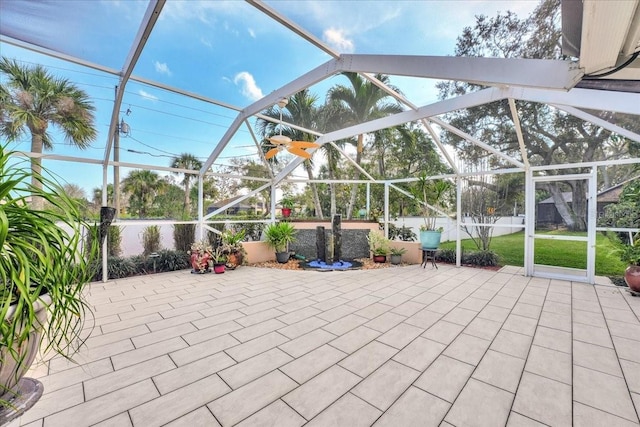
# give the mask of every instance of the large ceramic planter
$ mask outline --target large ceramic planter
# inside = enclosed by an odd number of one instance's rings
[[[276,252],[276,259],[278,263],[283,263],[283,264],[288,262],[290,257],[290,253],[288,252]]]
[[[421,247],[424,249],[437,249],[439,246],[441,238],[441,232],[439,231],[427,230],[429,231],[420,231],[420,237]]]
[[[625,281],[631,290],[635,292],[640,292],[640,266],[628,266],[626,270],[624,275]]]
[[[0,348],[0,400],[9,401],[16,408],[4,408],[0,407],[0,424],[4,425],[4,421],[8,421],[13,417],[13,413],[18,414],[32,406],[42,394],[42,386],[36,391],[38,395],[28,396],[21,395],[24,390],[20,382],[32,364],[38,352],[42,333],[41,328],[35,328],[30,332],[27,340],[18,348],[14,348],[17,353],[17,358],[20,362],[16,362],[16,358],[12,356],[7,348]],[[49,295],[45,295],[39,300],[34,303],[35,315],[37,320],[34,324],[46,324],[47,318],[47,307],[51,302]],[[11,305],[5,321],[11,322],[12,317],[16,307]],[[21,333],[22,328],[18,328],[18,333]]]

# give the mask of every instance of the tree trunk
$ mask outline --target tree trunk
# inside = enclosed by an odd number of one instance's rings
[[[569,230],[573,230],[576,226],[574,216],[567,202],[564,199],[561,190],[554,181],[548,184],[548,188],[553,198],[555,206],[558,212],[567,226]]]
[[[40,157],[33,157],[30,159],[31,163],[32,176],[31,181],[33,186],[38,189],[42,189],[42,183],[40,179],[42,169]],[[31,153],[42,153],[43,149],[43,136],[31,129],[32,138],[31,147]],[[31,201],[31,205],[33,209],[42,210],[44,206],[44,200],[40,197],[32,196]]]
[[[573,231],[586,231],[587,227],[587,223],[586,219],[587,213],[587,197],[586,199],[587,190],[585,185],[587,181],[581,180],[573,181],[572,190],[572,210],[575,225]]]
[[[316,217],[323,220],[323,214],[318,192],[316,183],[311,183],[312,194],[313,196],[315,209],[316,213]],[[313,172],[311,166],[309,162],[305,162],[305,166],[309,180],[313,180]]]

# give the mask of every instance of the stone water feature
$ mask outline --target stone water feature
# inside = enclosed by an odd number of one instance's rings
[[[309,262],[303,263],[303,268],[310,269],[318,269],[323,271],[352,269],[361,267],[361,263],[357,261],[346,261],[342,259],[342,235],[343,231],[341,225],[341,215],[335,215],[332,220],[332,229],[328,239],[332,244],[328,247],[326,243],[327,234],[324,226],[317,226],[315,231],[316,239],[316,255],[315,260]],[[327,257],[327,247],[331,255]],[[350,231],[360,231],[358,230],[347,230]]]

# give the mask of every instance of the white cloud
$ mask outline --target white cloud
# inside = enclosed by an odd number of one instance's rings
[[[153,101],[157,101],[159,98],[143,90],[139,90],[138,93],[140,96],[146,99]]]
[[[323,37],[324,41],[337,50],[341,53],[353,53],[355,49],[354,43],[351,39],[347,38],[344,30],[333,28],[328,28],[323,33]]]
[[[248,28],[248,32],[251,37],[255,39],[256,37],[255,31],[251,28]]]
[[[203,37],[201,37],[200,40],[201,43],[205,46],[209,48],[212,48],[213,46],[212,42],[207,38]]]
[[[162,63],[158,61],[155,61],[154,64],[156,72],[170,76],[173,74],[166,63]]]
[[[252,101],[256,101],[264,96],[261,89],[257,85],[253,76],[248,72],[244,71],[237,74],[234,78],[234,83],[237,85],[241,85],[241,91],[243,95]]]

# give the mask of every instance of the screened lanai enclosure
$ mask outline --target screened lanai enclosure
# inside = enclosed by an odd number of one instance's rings
[[[65,180],[92,189],[101,206],[113,206],[119,214],[134,199],[126,195],[125,175],[134,171],[154,171],[185,185],[186,207],[191,189],[198,208],[171,219],[173,223],[195,223],[202,234],[219,221],[218,215],[261,196],[267,216],[255,222],[275,222],[278,199],[291,192],[308,194],[309,215],[375,216],[386,230],[415,203],[410,188],[420,177],[449,180],[456,189],[448,210],[439,212],[446,235],[457,242],[458,261],[461,253],[460,239],[486,229],[523,230],[525,274],[594,282],[599,193],[638,176],[640,157],[640,1],[558,1],[502,3],[501,8],[514,7],[519,15],[495,11],[482,18],[464,15],[448,2],[166,1],[7,1],[0,2],[0,45],[2,56],[45,67],[53,74],[66,76],[91,94],[97,120],[97,139],[83,151],[74,147],[52,128],[53,148],[43,153],[32,149],[27,135],[10,142],[27,157],[38,158]],[[536,262],[537,244],[563,245],[568,241],[587,247],[583,268],[568,270]],[[540,194],[547,195],[571,233],[539,234],[544,222],[539,219]],[[316,192],[344,192],[341,205],[322,206]],[[194,153],[196,161],[172,162],[182,153]],[[230,181],[239,189],[233,198],[222,189]],[[140,215],[135,224],[155,224],[152,215]],[[444,42],[447,32],[459,34],[455,46]],[[212,191],[222,203],[208,210]],[[123,217],[115,221],[126,228],[132,221]],[[508,35],[495,28],[520,28]],[[211,189],[211,177],[217,179],[217,189]],[[356,107],[369,104],[364,115]],[[512,217],[506,224],[497,217]],[[484,190],[502,188],[485,195]]]

